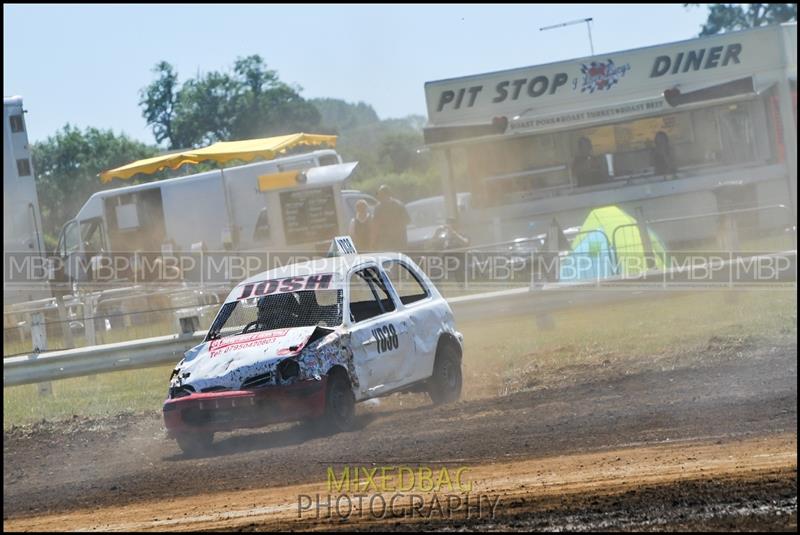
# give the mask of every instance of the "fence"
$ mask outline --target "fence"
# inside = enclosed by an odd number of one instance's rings
[[[562,275],[564,260],[585,260],[585,273],[590,278],[599,278],[616,275],[628,276],[656,268],[666,268],[670,255],[677,258],[687,255],[697,254],[726,253],[729,257],[796,249],[796,227],[789,207],[781,204],[762,207],[734,207],[728,210],[687,216],[653,219],[646,219],[640,209],[636,211],[636,222],[615,226],[610,236],[600,229],[581,231],[574,227],[561,232],[555,219],[548,233],[490,244],[475,245],[452,250],[453,253],[476,254],[505,251],[519,262],[530,263],[531,269],[528,273],[532,284],[557,282],[564,279]],[[713,229],[710,238],[703,239],[662,241],[661,235],[681,235],[679,226],[703,225]],[[582,241],[582,237],[595,238],[595,248],[581,252],[572,251]],[[606,261],[598,267],[598,259]],[[574,279],[586,278],[577,275]]]
[[[638,212],[637,223],[619,225],[609,235],[598,229],[583,231],[576,228],[565,229],[562,241],[556,224],[545,234],[433,253],[414,253],[410,254],[428,273],[443,293],[448,297],[515,287],[526,289],[565,280],[577,281],[632,274],[621,269],[622,258],[641,257],[650,262],[639,271],[668,267],[654,261],[662,249],[674,257],[682,243],[660,243],[657,237],[660,230],[676,224],[709,224],[717,228],[715,243],[693,243],[695,250],[709,249],[735,251],[747,240],[768,252],[795,249],[796,233],[789,210],[784,204],[754,208],[736,208],[725,211],[681,217],[645,220],[644,215]],[[206,330],[231,285],[191,287],[134,285],[129,287],[76,293],[60,299],[52,298],[9,306],[4,312],[4,357],[26,354],[35,346],[40,350],[60,350]],[[563,277],[565,258],[569,257],[571,247],[587,235],[600,241],[600,253],[607,252],[608,270],[589,263],[588,277]],[[773,233],[769,242],[763,242],[761,216],[772,221]],[[31,328],[35,319],[45,332],[34,344]],[[622,240],[622,235],[629,232],[636,233],[640,239]],[[438,260],[442,268],[430,265],[430,259]],[[453,259],[451,268],[445,265]]]
[[[652,292],[643,292],[636,283],[645,282],[657,288],[666,277],[692,279],[696,266],[667,270],[653,270],[641,278],[612,277],[606,280],[564,285],[554,284],[540,288],[520,288],[456,297],[447,300],[458,321],[480,320],[487,317],[498,318],[508,315],[537,314],[537,321],[554,311],[566,308],[640,299],[653,299]],[[205,335],[204,330],[85,348],[4,358],[4,386],[10,386],[129,369],[148,367],[159,364],[178,363],[183,353],[201,341]],[[768,255],[764,258],[782,258],[788,261],[786,282],[796,283],[796,252]],[[752,257],[731,259],[723,262],[734,268],[738,263],[753,261]],[[602,284],[606,291],[585,291],[595,284]],[[707,266],[699,269],[707,270]]]
[[[155,289],[137,286],[67,296],[63,299],[51,298],[8,307],[4,314],[4,357],[27,353],[31,350],[32,324],[36,315],[44,319],[42,323],[47,350],[57,350],[130,340],[197,330],[207,329],[229,288],[165,288]]]

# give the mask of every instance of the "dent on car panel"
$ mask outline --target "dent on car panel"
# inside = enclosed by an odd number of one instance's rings
[[[248,338],[243,336],[225,342],[225,346],[208,342],[190,350],[173,372],[170,388],[171,398],[191,392],[205,392],[229,389],[249,389],[272,385],[283,385],[305,380],[321,380],[335,365],[343,366],[349,373],[355,386],[359,385],[354,366],[349,333],[320,327],[299,329],[292,335],[283,336],[281,343],[274,343],[269,331],[262,335],[268,342],[260,346],[257,337]],[[288,373],[292,366],[285,362],[292,360],[297,371]]]

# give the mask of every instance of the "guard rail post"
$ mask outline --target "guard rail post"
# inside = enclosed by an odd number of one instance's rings
[[[555,218],[553,218],[548,229],[545,248],[546,252],[546,262],[545,271],[547,275],[545,280],[549,282],[559,282],[560,278],[560,238],[561,230]],[[536,326],[541,330],[551,330],[555,328],[555,322],[553,317],[549,311],[545,309],[537,312],[535,316]],[[551,268],[555,270],[554,274],[549,273]],[[532,274],[535,270],[537,266],[532,266]]]
[[[29,358],[34,359],[38,358],[39,353],[47,351],[47,339],[46,326],[44,320],[44,314],[40,312],[31,313],[31,335],[33,350]],[[52,396],[52,385],[50,381],[46,381],[38,383],[38,393],[40,397],[47,397]]]
[[[643,254],[646,263],[645,268],[645,272],[656,267],[653,251],[652,242],[650,238],[650,234],[644,216],[643,210],[641,206],[635,208],[637,226],[640,234],[640,238],[643,246]]]
[[[718,233],[719,244],[722,251],[727,251],[731,257],[739,247],[739,237],[737,221],[734,214],[722,214],[719,224]]]
[[[546,250],[548,254],[548,268],[553,267],[556,273],[552,274],[548,273],[547,282],[560,282],[560,265],[561,261],[560,254],[560,228],[556,219],[553,218],[549,227],[546,242]],[[552,264],[550,261],[552,258]]]
[[[58,314],[61,325],[62,335],[65,343],[66,349],[71,349],[75,347],[74,341],[71,328],[63,298],[60,294],[56,296],[56,301]]]
[[[96,297],[90,293],[84,297],[84,325],[86,345],[91,346],[97,345],[96,344],[95,319]]]
[[[728,254],[728,259],[732,261],[739,248],[739,236],[737,219],[734,214],[722,214],[719,223],[720,227],[719,229],[721,245],[721,249]],[[733,279],[731,275],[729,285],[729,289],[725,292],[724,297],[725,303],[732,305],[738,303],[738,293],[733,290]]]

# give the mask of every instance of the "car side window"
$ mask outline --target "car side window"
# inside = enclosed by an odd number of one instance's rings
[[[402,303],[405,305],[427,298],[429,294],[423,283],[419,279],[408,267],[398,261],[387,261],[383,263],[383,268]]]
[[[370,267],[351,274],[350,283],[350,315],[352,321],[359,322],[395,310],[394,304],[376,268]]]

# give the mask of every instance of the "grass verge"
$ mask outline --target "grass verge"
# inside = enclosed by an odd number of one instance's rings
[[[526,388],[541,388],[602,373],[628,373],[644,367],[664,368],[687,365],[700,354],[712,359],[715,354],[734,354],[742,345],[763,343],[778,339],[796,342],[797,300],[792,290],[760,290],[733,292],[719,290],[662,296],[656,299],[560,310],[546,317],[527,315],[457,324],[465,337],[464,371],[465,375],[465,396],[469,398],[500,395]],[[4,388],[4,428],[38,421],[68,419],[76,415],[97,417],[127,412],[158,411],[165,397],[171,365],[54,381],[51,396],[41,396],[36,384]]]

